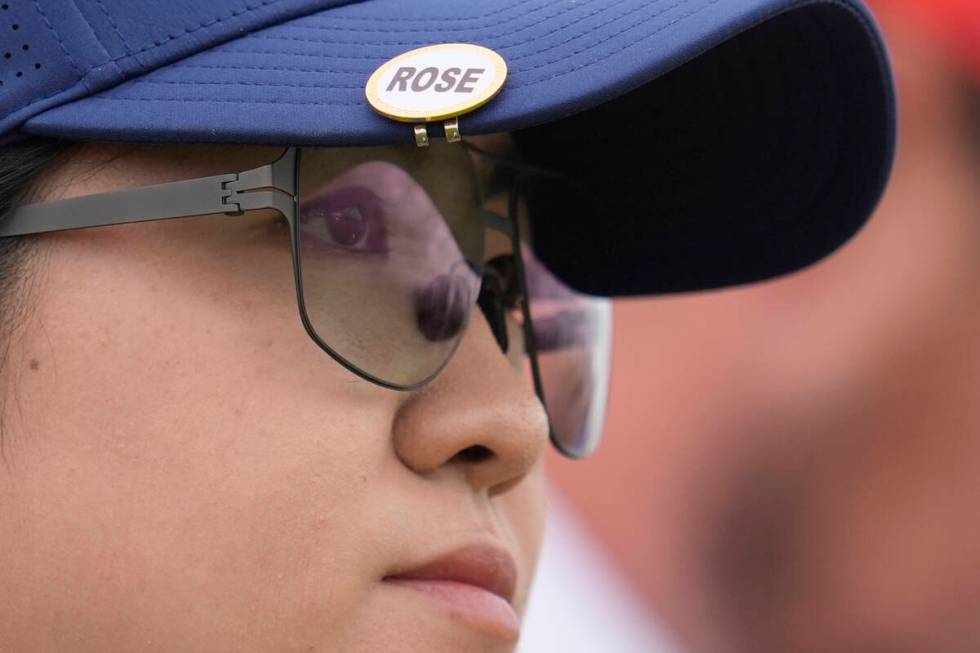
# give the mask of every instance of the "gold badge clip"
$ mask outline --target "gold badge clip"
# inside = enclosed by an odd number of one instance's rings
[[[461,142],[459,117],[482,106],[494,98],[501,91],[507,76],[507,65],[501,56],[488,48],[471,44],[453,43],[423,47],[401,54],[382,65],[369,78],[366,89],[366,96],[372,107],[382,115],[397,121],[413,123],[416,145],[426,147],[430,142],[426,123],[444,121],[444,132],[448,142]]]

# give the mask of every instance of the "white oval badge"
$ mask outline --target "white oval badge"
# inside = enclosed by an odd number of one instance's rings
[[[402,54],[390,60],[377,69],[368,80],[366,91],[368,102],[382,115],[403,122],[426,122],[443,120],[467,113],[487,103],[497,95],[503,86],[507,75],[507,65],[500,55],[485,47],[462,43],[454,43],[423,47]]]

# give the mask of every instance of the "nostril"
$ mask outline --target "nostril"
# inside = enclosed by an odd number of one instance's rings
[[[474,445],[462,450],[455,455],[452,459],[471,464],[481,463],[494,457],[496,455],[488,448],[481,445]]]

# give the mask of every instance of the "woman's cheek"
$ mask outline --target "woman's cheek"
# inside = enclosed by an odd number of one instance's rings
[[[534,577],[544,535],[544,525],[547,508],[546,493],[546,482],[543,463],[541,458],[519,483],[497,498],[507,519],[514,538],[516,549],[519,553],[519,585],[515,602],[519,614],[523,614]]]

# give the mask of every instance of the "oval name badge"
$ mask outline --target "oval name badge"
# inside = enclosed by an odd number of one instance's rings
[[[497,95],[503,86],[507,75],[507,65],[500,55],[485,47],[462,43],[453,43],[423,47],[401,54],[382,65],[369,78],[366,89],[366,96],[373,108],[387,117],[404,122],[427,122],[449,119],[469,112],[487,103]]]

